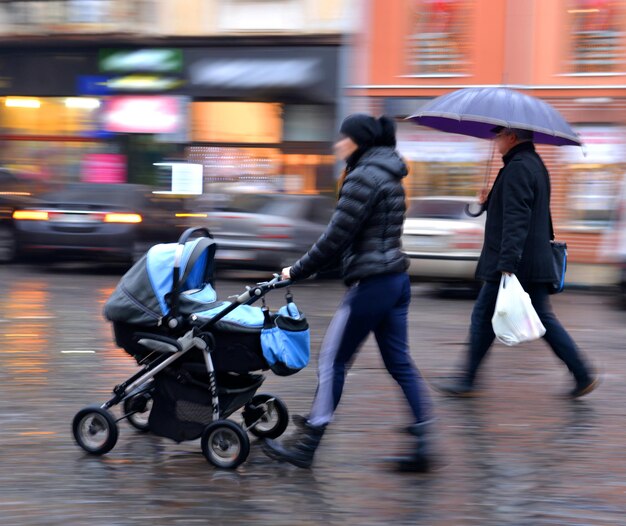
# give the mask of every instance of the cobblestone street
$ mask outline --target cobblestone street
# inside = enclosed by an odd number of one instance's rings
[[[221,471],[206,463],[198,441],[179,444],[136,431],[121,421],[118,445],[104,457],[90,457],[75,445],[71,432],[72,417],[81,407],[106,401],[113,386],[137,370],[134,360],[115,345],[101,308],[121,276],[116,272],[67,267],[0,266],[0,280],[4,285],[0,305],[0,522],[3,526],[252,524],[293,525],[298,524],[475,526],[626,525],[626,460],[624,446],[626,354],[626,317],[610,296],[570,290],[554,298],[555,312],[583,350],[603,373],[603,385],[586,399],[572,402],[559,395],[572,387],[566,371],[542,341],[514,348],[495,345],[483,370],[483,396],[467,400],[446,399],[431,390],[438,419],[439,448],[446,465],[432,474],[396,474],[383,459],[408,448],[411,440],[400,431],[409,418],[400,391],[384,369],[373,339],[367,341],[350,373],[336,419],[323,440],[313,470],[305,471],[267,459],[254,439],[249,460],[235,471]],[[414,285],[410,324],[412,355],[428,381],[453,371],[463,352],[472,300],[437,298],[426,286]],[[260,392],[273,392],[286,402],[292,414],[306,412],[315,388],[315,363],[323,333],[344,290],[338,281],[308,282],[293,288],[295,300],[311,322],[313,364],[296,376],[282,378],[269,374]],[[216,286],[222,299],[267,276],[219,279]],[[270,306],[282,304],[281,291],[267,296]]]

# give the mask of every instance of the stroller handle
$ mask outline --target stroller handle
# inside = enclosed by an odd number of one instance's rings
[[[236,302],[238,304],[250,304],[261,298],[263,296],[268,292],[272,290],[283,288],[290,286],[293,282],[292,280],[281,280],[279,275],[275,274],[272,280],[265,282],[257,283],[257,285],[253,287],[249,287],[244,293],[237,297]]]
[[[201,326],[204,330],[214,325],[221,319],[241,305],[250,305],[257,301],[270,291],[275,289],[284,288],[289,286],[294,282],[291,280],[281,280],[279,275],[275,274],[272,280],[265,282],[258,283],[252,287],[247,287],[247,290],[236,298],[231,304],[208,321]]]
[[[287,287],[293,284],[293,281],[290,279],[286,280],[282,280],[279,274],[274,274],[273,279],[267,282],[258,283],[257,285],[267,290],[267,291],[275,289]]]

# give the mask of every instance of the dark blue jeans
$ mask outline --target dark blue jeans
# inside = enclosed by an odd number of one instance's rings
[[[369,277],[352,286],[345,295],[329,326],[320,351],[318,367],[318,385],[309,417],[310,424],[315,426],[324,425],[330,421],[341,398],[346,375],[360,347],[368,335],[373,331],[386,368],[402,389],[412,412],[416,423],[427,419],[430,408],[430,403],[420,375],[411,358],[408,343],[408,310],[411,298],[410,283],[407,273]],[[368,390],[367,383],[360,387]]]
[[[546,284],[540,283],[521,283],[528,294],[537,313],[546,330],[544,338],[557,357],[562,360],[574,377],[577,382],[583,383],[589,380],[590,375],[589,368],[584,361],[576,344],[560,323],[552,311]],[[478,370],[482,361],[486,355],[495,338],[491,322],[494,312],[500,283],[485,282],[480,292],[472,312],[467,360],[465,371],[466,376],[470,383],[474,382]]]

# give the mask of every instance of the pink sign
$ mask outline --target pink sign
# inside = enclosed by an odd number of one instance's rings
[[[81,174],[83,182],[96,183],[125,183],[127,179],[126,168],[126,156],[118,154],[86,154],[83,158],[81,166]]]
[[[104,110],[104,127],[106,131],[124,133],[149,133],[158,134],[179,132],[181,128],[183,119],[180,99],[172,96],[158,96],[119,96],[113,97],[107,101]]]

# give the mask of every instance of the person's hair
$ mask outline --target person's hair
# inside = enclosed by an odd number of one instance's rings
[[[517,137],[518,141],[522,142],[533,141],[534,137],[533,131],[515,128],[511,128],[506,131],[513,134]]]
[[[382,115],[378,120],[380,125],[380,133],[376,143],[379,146],[385,146],[396,147],[396,124],[394,120],[390,117],[386,115]]]

